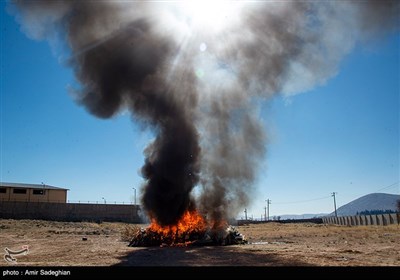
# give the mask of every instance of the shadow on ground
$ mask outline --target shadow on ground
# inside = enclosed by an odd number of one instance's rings
[[[121,262],[116,266],[310,266],[310,264],[302,262],[295,258],[283,258],[273,253],[257,250],[252,250],[246,245],[237,245],[233,246],[217,246],[195,247],[155,247],[135,248],[135,251],[131,252],[126,255],[121,257]]]

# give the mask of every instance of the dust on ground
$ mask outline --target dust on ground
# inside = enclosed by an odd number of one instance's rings
[[[128,247],[130,237],[138,228],[148,226],[119,223],[61,222],[37,220],[22,220],[0,219],[0,251],[4,251],[6,247],[12,250],[21,250],[23,245],[28,245],[29,250],[28,254],[15,256],[18,262],[11,264],[2,257],[0,261],[0,266],[14,265],[19,266],[400,266],[400,225],[376,226],[345,226],[307,223],[291,224],[272,223],[252,224],[237,226],[238,231],[243,234],[248,241],[245,245],[185,247]]]

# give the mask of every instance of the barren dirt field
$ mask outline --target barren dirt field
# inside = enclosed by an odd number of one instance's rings
[[[92,223],[84,222],[78,223],[35,220],[16,220],[0,219],[0,248],[3,253],[5,248],[15,251],[21,250],[23,245],[28,245],[29,251],[26,255],[16,255],[16,263],[8,263],[2,255],[0,262],[0,266],[155,266],[400,266],[400,229],[399,225],[381,226],[348,226],[326,225],[306,223],[298,224],[284,224],[274,223],[245,225],[235,227],[248,239],[248,244],[244,245],[189,247],[128,247],[130,233],[136,227],[146,227],[146,225],[137,225],[118,223]]]

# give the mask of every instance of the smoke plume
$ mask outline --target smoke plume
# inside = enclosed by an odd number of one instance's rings
[[[98,118],[109,118],[124,110],[130,110],[134,119],[155,131],[155,138],[144,151],[145,161],[141,171],[144,181],[142,203],[148,215],[162,225],[174,224],[186,210],[195,207],[216,223],[234,216],[250,202],[257,173],[265,154],[267,137],[258,113],[259,104],[277,94],[291,95],[306,91],[323,84],[337,72],[341,59],[357,45],[399,29],[399,1],[304,1],[228,2],[230,14],[220,11],[224,24],[204,29],[180,8],[181,2],[121,1],[12,1],[8,8],[20,23],[23,31],[30,37],[38,40],[64,38],[71,54],[69,62],[79,83],[77,102]],[[211,11],[217,7],[211,2],[203,1]],[[200,189],[199,196],[192,194],[195,187]]]

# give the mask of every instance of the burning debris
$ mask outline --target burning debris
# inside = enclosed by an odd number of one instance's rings
[[[135,247],[164,246],[195,246],[218,245],[225,245],[246,244],[247,242],[244,236],[237,231],[237,229],[227,224],[225,228],[219,227],[214,229],[207,226],[205,220],[195,211],[187,211],[175,226],[160,226],[153,220],[152,224],[146,229],[140,229],[135,235],[128,246]]]
[[[169,246],[197,246],[220,245],[224,246],[228,245],[247,244],[247,241],[243,235],[234,227],[229,225],[225,230],[216,231],[209,229],[202,231],[178,234],[179,233],[171,233],[171,235],[163,235],[158,232],[154,232],[151,228],[144,229],[142,228],[133,238],[129,245],[131,247]]]

